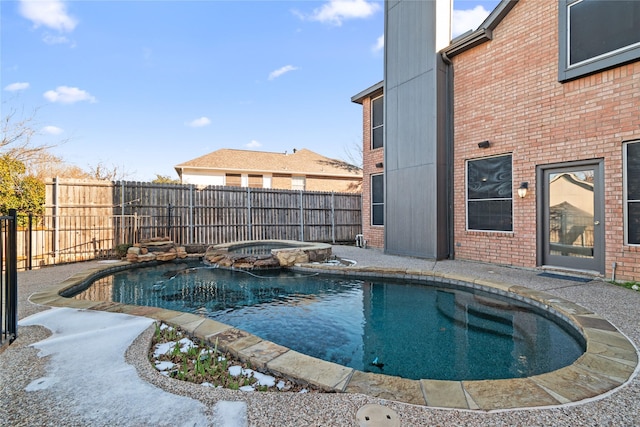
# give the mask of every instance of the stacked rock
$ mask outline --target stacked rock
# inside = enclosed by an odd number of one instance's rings
[[[188,256],[184,246],[176,246],[173,241],[172,241],[167,238],[153,238],[151,239],[144,240],[134,245],[127,250],[126,260],[130,262],[166,261],[171,261],[177,259],[177,258],[182,259]]]

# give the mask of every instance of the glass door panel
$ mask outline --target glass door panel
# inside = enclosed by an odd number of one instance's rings
[[[602,216],[599,204],[600,198],[600,181],[599,165],[590,165],[579,167],[570,167],[558,169],[547,169],[544,173],[544,228],[543,232],[544,244],[544,264],[554,266],[590,270],[601,271],[603,240],[602,227],[600,223]]]

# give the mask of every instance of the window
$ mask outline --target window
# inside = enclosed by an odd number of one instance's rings
[[[250,174],[248,176],[248,186],[254,188],[263,188],[263,179],[262,175]]]
[[[640,2],[636,0],[619,0],[615,1],[599,0],[562,0],[559,6],[559,80],[563,81],[578,77],[628,62],[640,58]]]
[[[626,222],[626,243],[633,245],[640,245],[640,140],[631,142],[625,144],[625,200]]]
[[[512,231],[512,155],[507,155],[467,161],[467,230],[496,231]]]
[[[225,185],[230,186],[241,186],[241,174],[226,174],[225,179]]]
[[[371,225],[378,226],[384,225],[384,174],[371,175]]]
[[[380,148],[384,146],[384,108],[383,95],[372,100],[371,127],[372,149]]]
[[[305,189],[305,177],[303,176],[292,176],[291,179],[292,190],[304,191]]]

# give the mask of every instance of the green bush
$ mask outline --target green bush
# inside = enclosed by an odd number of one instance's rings
[[[129,243],[124,243],[126,244],[118,244],[115,249],[117,256],[121,258],[126,256],[128,249],[133,246],[133,245]]]

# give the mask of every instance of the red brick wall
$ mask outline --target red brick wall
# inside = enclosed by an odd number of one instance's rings
[[[378,248],[384,248],[384,226],[371,226],[371,175],[383,173],[384,168],[375,167],[376,163],[382,163],[384,155],[384,148],[371,149],[371,98],[366,98],[363,101],[363,170],[362,195],[362,226],[363,234],[368,246]]]
[[[610,278],[612,262],[617,262],[617,278],[621,280],[640,280],[640,247],[624,246],[622,142],[640,138],[640,61],[564,83],[557,80],[558,54],[558,2],[521,0],[494,30],[492,40],[454,57],[454,111],[455,141],[454,188],[456,258],[528,267],[536,267],[536,166],[587,159],[604,159],[605,232],[606,246],[605,257],[606,275]],[[512,152],[513,158],[513,233],[471,232],[465,230],[465,160]],[[529,193],[523,200],[517,197],[516,189],[521,181],[529,181]],[[476,144],[485,140],[491,141],[491,148],[481,150]]]

